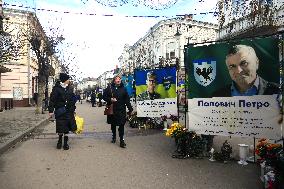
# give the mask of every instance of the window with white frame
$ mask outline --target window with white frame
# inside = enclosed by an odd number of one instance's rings
[[[166,59],[174,59],[175,57],[175,48],[176,50],[175,46],[176,48],[176,43],[174,42],[170,42],[168,43],[166,49],[167,47],[166,52]]]

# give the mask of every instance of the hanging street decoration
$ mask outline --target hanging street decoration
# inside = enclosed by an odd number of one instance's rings
[[[168,9],[169,8],[176,4],[178,0],[150,0],[152,1],[146,0],[94,0],[97,2],[105,6],[112,7],[117,7],[122,6],[126,4],[131,4],[135,7],[137,7],[141,5],[147,7],[151,9],[158,10]],[[81,1],[85,4],[88,0]]]
[[[111,17],[116,16],[118,15],[110,14],[97,14],[94,12],[78,12],[67,10],[63,10],[49,9],[33,7],[26,5],[12,4],[4,2],[3,5],[6,8],[14,8],[25,9],[30,10],[47,12],[54,13],[72,14],[76,15],[95,16],[102,16]],[[214,11],[213,11],[209,11],[207,12],[203,12],[186,14],[182,15],[183,14],[173,15],[125,15],[125,17],[130,18],[165,18],[182,17],[188,15],[193,15],[191,16],[200,15],[207,15],[211,14],[214,16],[215,16],[219,13]]]

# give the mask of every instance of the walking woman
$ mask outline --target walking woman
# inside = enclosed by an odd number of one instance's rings
[[[59,79],[53,88],[50,97],[49,110],[49,114],[50,118],[52,116],[54,111],[56,122],[56,133],[58,133],[59,138],[57,144],[57,149],[61,149],[62,145],[62,138],[64,138],[64,142],[63,147],[64,150],[68,150],[69,148],[68,142],[68,138],[67,134],[71,131],[75,131],[76,129],[76,124],[74,114],[76,107],[75,105],[76,101],[75,94],[73,93],[73,89],[70,85],[69,75],[60,72]]]
[[[107,103],[108,105],[113,104],[113,115],[108,115],[107,118],[107,123],[111,125],[112,135],[113,133],[111,142],[114,143],[116,142],[116,127],[118,126],[119,135],[120,139],[120,147],[125,148],[126,146],[124,139],[124,127],[126,120],[126,106],[130,114],[131,112],[132,114],[133,109],[130,103],[130,99],[125,87],[121,81],[121,77],[118,75],[116,76],[115,76],[112,82],[105,90],[103,94],[103,98]]]

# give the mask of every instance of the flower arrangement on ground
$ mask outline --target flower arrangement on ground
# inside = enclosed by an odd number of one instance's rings
[[[129,126],[133,128],[137,128],[140,126],[138,125],[142,123],[141,122],[137,116],[137,112],[132,113],[134,114],[128,115]]]
[[[176,139],[176,138],[183,137],[181,136],[185,133],[186,129],[179,123],[174,123],[169,127],[171,128],[167,129],[166,136],[168,136],[172,137]]]
[[[265,178],[269,178],[267,181],[271,189],[272,188],[279,188],[279,186],[284,186],[284,155],[283,146],[280,144],[271,143],[266,139],[263,138],[258,141],[255,152],[260,158],[259,160],[258,158],[258,162],[264,164],[266,168],[267,166],[273,168],[269,172],[264,175]]]
[[[163,121],[167,121],[168,117],[166,115],[162,115],[164,116],[161,116],[161,120]]]
[[[221,148],[221,150],[222,151],[218,152],[213,151],[213,159],[217,161],[223,162],[225,163],[231,159],[232,149],[232,147],[228,141],[226,140],[223,144]]]
[[[177,146],[177,150],[174,152],[178,153],[171,156],[174,158],[184,158],[195,157],[199,157],[202,153],[204,149],[204,142],[201,138],[201,137],[197,135],[194,131],[189,131],[185,128],[179,123],[173,123],[169,129],[167,130],[166,135],[171,137],[174,138]]]
[[[155,118],[141,117],[137,117],[137,112],[136,112],[133,114],[128,116],[129,126],[133,128],[137,128],[146,127],[152,129],[159,129],[163,128],[163,122],[161,122],[160,118]]]
[[[174,122],[179,121],[179,117],[175,115],[170,114],[172,115],[168,116],[170,117],[168,118]]]
[[[280,144],[269,143],[269,141],[268,140],[263,138],[259,140],[257,145],[256,148],[255,153],[261,158],[257,161],[261,162],[265,161],[267,165],[268,164],[274,166],[277,160],[277,155],[282,149],[282,145]]]

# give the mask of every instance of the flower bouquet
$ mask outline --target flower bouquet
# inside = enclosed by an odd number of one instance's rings
[[[265,161],[267,165],[269,165],[274,166],[277,160],[277,156],[280,151],[282,150],[282,145],[280,144],[269,143],[268,140],[264,138],[259,140],[257,145],[256,148],[255,153],[261,158],[257,160],[260,162],[261,162]]]
[[[170,119],[174,122],[180,121],[179,120],[178,116],[174,115],[170,115],[169,119]]]
[[[186,131],[186,130],[181,124],[177,123],[173,123],[169,129],[167,129],[166,136],[169,136],[174,138],[177,139],[183,136]]]
[[[203,141],[200,136],[196,136],[198,135],[193,131],[189,131],[185,128],[179,123],[173,123],[166,133],[166,136],[169,136],[175,139],[175,142],[177,146],[176,154],[175,154],[171,157],[175,158],[179,158],[182,159],[192,157],[199,157],[200,155],[203,151],[204,145]]]
[[[167,121],[168,117],[166,115],[162,115],[164,116],[161,116],[161,120],[163,121]]]
[[[277,144],[271,143],[266,139],[260,139],[256,147],[255,153],[260,157],[258,160],[264,167],[263,176],[265,178],[269,176],[269,173],[273,173],[274,174],[273,179],[265,179],[263,180],[268,180],[270,182],[274,181],[273,182],[268,184],[275,186],[274,188],[278,188],[278,186],[284,186],[284,155],[283,148],[281,144]],[[269,170],[269,172],[265,171],[265,170]]]

